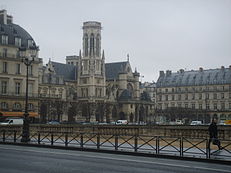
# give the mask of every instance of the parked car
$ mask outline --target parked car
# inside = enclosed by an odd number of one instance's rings
[[[202,121],[193,121],[189,124],[192,125],[202,125]]]
[[[23,118],[7,118],[6,120],[0,123],[2,125],[22,125],[23,123]]]
[[[46,124],[52,125],[56,125],[61,123],[57,121],[56,121],[50,121]]]
[[[126,120],[117,120],[116,123],[116,125],[127,125],[128,123],[128,121]]]

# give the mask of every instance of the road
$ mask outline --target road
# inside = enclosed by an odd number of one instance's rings
[[[223,165],[212,163],[207,163],[191,161],[186,161],[169,159],[155,158],[135,156],[130,156],[124,155],[93,152],[74,151],[68,150],[55,149],[32,147],[21,146],[7,145],[0,145],[0,172],[3,173],[73,173],[134,173],[175,173],[173,172],[180,173],[209,173],[214,172],[219,173],[223,172],[231,173],[231,166]]]

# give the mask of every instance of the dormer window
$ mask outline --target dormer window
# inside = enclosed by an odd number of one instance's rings
[[[2,39],[1,43],[7,45],[8,43],[8,36],[6,35],[2,35],[2,36],[1,40]]]
[[[21,47],[21,38],[17,37],[15,37],[15,46]]]
[[[35,46],[34,45],[34,41],[32,40],[28,40],[28,48]]]

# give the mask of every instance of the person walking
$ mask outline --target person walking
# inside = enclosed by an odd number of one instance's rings
[[[209,138],[210,136],[209,141],[209,150],[210,148],[210,144],[212,141],[212,144],[217,145],[219,150],[220,150],[222,149],[220,141],[218,138],[217,122],[217,119],[214,118],[209,126],[208,131],[209,129]]]

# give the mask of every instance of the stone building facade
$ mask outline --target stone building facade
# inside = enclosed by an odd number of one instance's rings
[[[165,74],[164,71],[160,71],[160,74],[157,83],[157,102],[156,100],[157,108],[156,115],[163,121],[174,121],[175,119],[179,119],[184,120],[188,122],[192,120],[200,120],[205,123],[209,123],[213,117],[217,117],[221,122],[225,120],[231,119],[231,65],[228,68],[222,67],[218,69],[211,69],[205,70],[201,67],[199,70],[185,71],[182,69],[175,73],[168,70]]]
[[[40,107],[42,117],[47,120],[51,120],[52,119],[64,121],[111,122],[120,119],[126,119],[131,123],[147,121],[154,113],[154,103],[146,97],[141,98],[142,90],[140,89],[139,74],[136,70],[133,73],[129,60],[121,62],[109,63],[105,63],[105,56],[104,51],[101,50],[101,23],[93,21],[83,23],[83,49],[79,51],[79,55],[67,56],[66,59],[66,64],[49,61],[48,65],[41,68],[41,83],[39,89],[39,95],[42,96],[45,92],[49,97],[45,97],[43,96]],[[51,116],[51,111],[47,111],[55,106],[48,107],[44,105],[52,104],[58,101],[62,102],[63,110],[60,118]],[[51,90],[63,90],[63,95],[58,98],[51,97]],[[55,83],[58,76],[60,84]],[[46,104],[47,100],[51,100],[49,104]],[[61,108],[60,103],[57,107]]]
[[[0,13],[0,117],[11,116],[23,116],[23,112],[25,109],[25,102],[26,80],[26,66],[22,61],[22,57],[20,53],[20,50],[24,49],[26,53],[24,56],[31,57],[33,52],[34,60],[31,66],[29,66],[29,80],[28,87],[29,103],[28,107],[30,115],[30,117],[38,117],[38,105],[39,101],[38,96],[38,89],[39,83],[38,78],[39,74],[38,73],[39,65],[42,61],[38,56],[39,49],[35,43],[33,39],[28,32],[18,25],[13,23],[13,17],[7,14],[7,10],[1,10]]]

